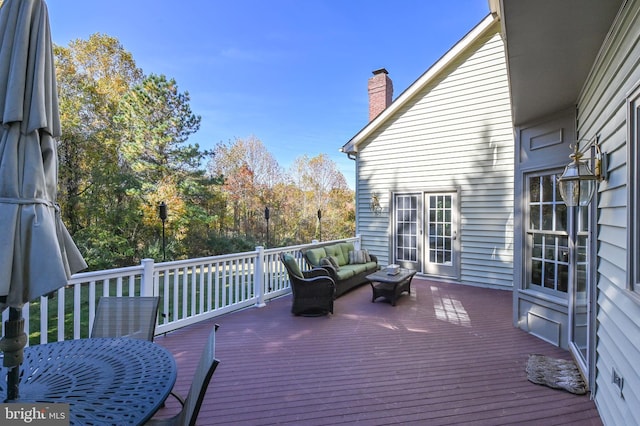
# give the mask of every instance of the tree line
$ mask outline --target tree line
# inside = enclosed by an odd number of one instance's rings
[[[64,221],[92,271],[136,264],[143,258],[164,259],[169,260],[207,256],[250,250],[259,245],[270,247],[304,243],[316,239],[336,239],[352,236],[355,228],[354,194],[334,162],[323,154],[310,158],[302,155],[288,170],[283,169],[256,136],[213,144],[213,149],[205,150],[189,142],[189,137],[198,131],[202,119],[191,110],[189,92],[180,92],[176,80],[162,75],[146,74],[136,66],[133,56],[114,37],[95,33],[87,40],[73,40],[67,47],[54,45],[62,132],[59,142],[59,202]],[[163,239],[163,223],[159,215],[160,202],[168,206]],[[269,208],[269,221],[264,215]]]

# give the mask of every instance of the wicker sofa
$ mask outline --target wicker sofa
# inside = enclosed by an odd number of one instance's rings
[[[335,283],[335,296],[338,297],[352,289],[368,282],[366,276],[378,270],[378,265],[376,256],[368,254],[365,250],[356,250],[352,242],[344,242],[312,248],[303,251],[303,256],[309,267],[314,268],[325,268]]]

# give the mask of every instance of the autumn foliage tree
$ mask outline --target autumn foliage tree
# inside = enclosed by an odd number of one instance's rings
[[[306,227],[306,236],[311,232],[315,239],[321,237],[325,240],[343,238],[344,234],[341,230],[344,224],[352,225],[355,220],[349,220],[349,211],[356,211],[353,202],[353,193],[349,189],[344,177],[337,168],[336,164],[324,154],[311,158],[304,156],[297,158],[292,167],[291,173],[300,196],[299,211],[299,226]],[[312,220],[308,223],[309,218],[317,215],[318,209],[321,213],[322,220]]]
[[[163,75],[147,74],[137,67],[133,58],[115,38],[96,33],[87,40],[74,40],[66,47],[55,46],[56,67],[62,128],[62,135],[59,141],[59,200],[65,221],[92,270],[136,264],[144,257],[161,259],[161,223],[158,217],[158,205],[162,200],[168,205],[167,234],[167,258],[178,259],[244,251],[266,243],[265,206],[271,210],[270,246],[307,242],[320,237],[317,210],[322,209],[322,239],[351,237],[354,231],[353,194],[333,162],[323,155],[311,158],[301,156],[286,173],[257,137],[217,144],[210,152],[188,142],[189,137],[198,131],[202,119],[191,110],[189,93],[180,91],[176,81]]]
[[[257,242],[263,233],[263,209],[274,202],[273,187],[282,180],[282,171],[276,160],[267,150],[260,140],[254,137],[246,139],[237,139],[231,143],[218,143],[214,149],[214,155],[209,165],[209,174],[216,176],[221,176],[224,180],[222,195],[227,202],[228,211],[225,216],[226,221],[222,228],[225,236],[240,237]]]
[[[131,54],[125,50],[115,38],[95,33],[87,40],[75,40],[67,47],[55,46],[56,69],[62,130],[59,146],[59,200],[66,223],[89,262],[94,267],[127,264],[135,257],[135,245],[130,244],[135,239],[137,211],[131,208],[126,192],[133,184],[126,174],[121,173],[119,158],[120,137],[113,123],[120,99],[131,87],[141,81],[144,73],[136,66]]]

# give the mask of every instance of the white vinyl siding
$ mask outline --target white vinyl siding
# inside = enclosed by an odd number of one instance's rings
[[[408,100],[359,146],[357,175],[358,183],[358,234],[362,235],[364,244],[381,258],[382,265],[388,262],[389,247],[391,194],[395,192],[436,191],[460,190],[461,283],[511,288],[513,284],[513,171],[514,145],[504,47],[499,33],[499,25],[494,23],[485,33]],[[383,214],[377,215],[369,211],[370,196],[376,192],[383,207]]]
[[[603,151],[608,153],[609,161],[607,181],[600,184],[597,200],[598,205],[597,256],[598,305],[597,322],[597,370],[595,399],[601,416],[605,424],[637,424],[640,417],[640,363],[640,299],[630,286],[627,274],[627,257],[632,250],[627,250],[628,165],[627,158],[627,97],[640,83],[640,43],[640,0],[631,0],[625,4],[624,9],[612,29],[610,39],[606,41],[579,99],[578,106],[578,128],[581,139],[599,135]],[[618,389],[612,382],[613,371],[624,379],[621,398]]]

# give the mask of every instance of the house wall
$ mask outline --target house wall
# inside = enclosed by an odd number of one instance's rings
[[[393,192],[436,190],[458,190],[460,195],[460,233],[461,255],[459,283],[510,288],[513,282],[513,135],[504,48],[498,24],[494,24],[475,43],[410,99],[359,147],[357,170],[358,190],[358,216],[357,233],[363,237],[363,246],[378,256],[382,265],[389,263],[391,242],[391,196]],[[369,205],[373,192],[379,196],[383,211],[378,215],[370,211]]]
[[[602,148],[608,155],[608,179],[600,184],[596,200],[598,209],[597,224],[597,279],[598,283],[597,312],[596,381],[595,398],[603,423],[612,425],[640,424],[640,297],[630,289],[627,274],[627,216],[628,212],[627,153],[627,121],[626,96],[640,85],[640,0],[630,0],[624,6],[594,66],[578,100],[578,130],[581,138],[589,138],[599,134]],[[623,378],[622,392],[612,381],[614,371]]]

